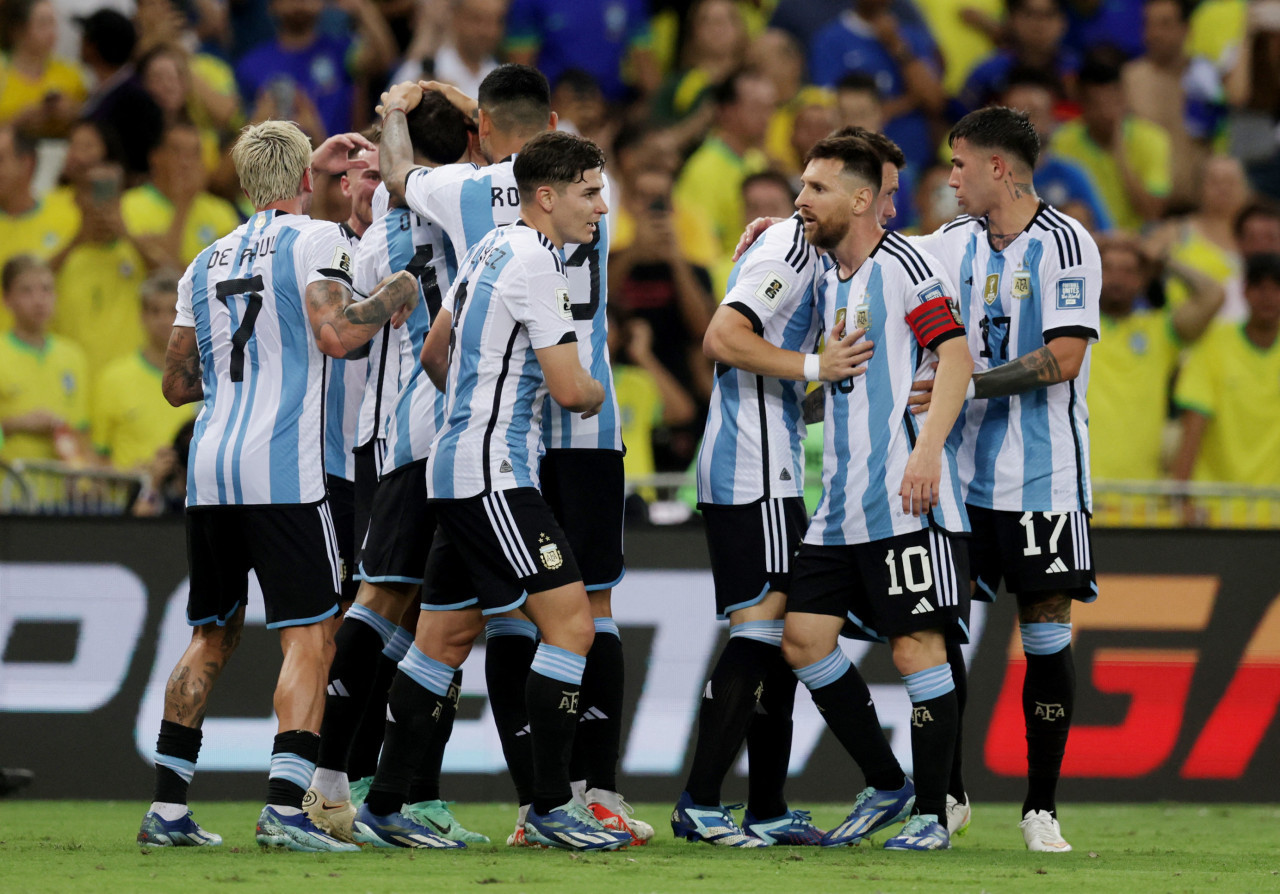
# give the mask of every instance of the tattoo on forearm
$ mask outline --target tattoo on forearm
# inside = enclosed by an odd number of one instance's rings
[[[376,293],[369,298],[349,305],[345,308],[344,315],[348,322],[357,325],[382,325],[392,316],[392,312],[385,302]]]
[[[1031,353],[1020,357],[1008,363],[985,372],[975,374],[973,378],[976,399],[1002,397],[1034,390],[1061,382],[1063,378],[1059,362],[1047,345]]]
[[[193,402],[203,398],[202,378],[199,354],[194,338],[194,332],[175,332],[171,337],[166,352],[165,368],[162,380],[164,394],[180,396],[184,402]]]

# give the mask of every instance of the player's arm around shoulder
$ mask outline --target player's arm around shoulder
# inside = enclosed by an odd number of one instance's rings
[[[943,456],[946,440],[963,406],[973,372],[974,362],[961,328],[957,336],[949,338],[935,347],[939,360],[933,384],[932,403],[908,460],[899,493],[903,501],[903,511],[918,516],[922,515],[938,503]]]

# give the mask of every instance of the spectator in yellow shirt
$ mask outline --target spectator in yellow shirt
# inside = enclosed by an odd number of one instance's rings
[[[92,412],[92,434],[95,447],[111,466],[123,470],[143,469],[152,463],[158,450],[169,448],[178,430],[193,417],[197,405],[171,406],[162,394],[161,381],[166,351],[174,320],[180,274],[173,270],[160,270],[146,280],[141,287],[141,320],[148,341],[140,350],[115,360],[106,367],[95,382]]]
[[[239,216],[230,203],[207,192],[208,174],[202,159],[201,137],[194,125],[179,123],[166,127],[159,144],[150,154],[150,181],[127,191],[123,196],[121,208],[126,228],[137,240],[150,267],[186,267],[206,246],[239,226]]]
[[[87,375],[84,354],[73,342],[48,333],[55,305],[54,276],[46,265],[28,254],[10,258],[0,270],[0,286],[14,322],[12,329],[0,337],[0,424],[5,436],[0,458],[9,459],[61,459],[68,462],[87,455]]]
[[[58,38],[58,17],[51,0],[7,0],[0,11],[0,47],[6,56],[0,66],[0,122],[11,123],[27,133],[42,137],[62,137],[88,94],[84,74],[76,65],[53,55]]]
[[[1134,232],[1164,215],[1171,186],[1171,152],[1169,135],[1156,124],[1131,114],[1126,107],[1119,68],[1109,63],[1094,58],[1082,67],[1079,74],[1079,88],[1082,113],[1079,119],[1064,125],[1055,133],[1051,146],[1056,153],[1079,163],[1091,177],[1115,226]]]

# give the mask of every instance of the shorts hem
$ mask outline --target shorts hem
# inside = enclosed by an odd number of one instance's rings
[[[529,597],[528,593],[524,591],[518,599],[513,602],[503,606],[482,609],[482,615],[486,617],[514,610],[522,607]]]
[[[287,627],[304,626],[320,622],[329,618],[335,615],[339,612],[339,605],[335,602],[332,608],[321,614],[309,618],[299,619],[292,619],[273,622],[266,624],[266,629],[278,629]]]
[[[619,575],[612,582],[601,584],[584,585],[588,593],[614,588],[623,580],[626,574],[626,568],[624,567]]]
[[[755,597],[751,599],[729,605],[717,611],[716,616],[717,620],[728,620],[730,614],[736,611],[758,605],[762,602],[773,588],[771,582],[766,582],[761,592]]]
[[[460,602],[447,604],[421,603],[420,608],[424,611],[446,611],[459,610],[471,607],[478,604],[478,599],[474,597]]]
[[[242,605],[242,601],[237,601],[224,617],[220,617],[216,614],[210,616],[206,618],[197,620],[187,619],[187,624],[192,627],[204,626],[210,623],[214,623],[219,627],[224,627],[231,617],[235,615]]]

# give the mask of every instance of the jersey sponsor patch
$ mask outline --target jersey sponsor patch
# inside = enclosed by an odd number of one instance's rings
[[[330,266],[343,272],[349,276],[352,274],[353,265],[351,256],[345,247],[339,247],[335,249],[333,259]]]
[[[782,300],[790,289],[790,284],[780,275],[771,271],[764,278],[756,290],[754,295],[772,310],[776,310]]]
[[[562,288],[556,288],[556,294],[557,304],[559,313],[565,320],[573,320],[573,309],[568,289]]]
[[[918,293],[918,298],[921,303],[929,301],[933,299],[945,297],[944,288],[940,282],[936,282],[923,291]]]
[[[1085,296],[1084,279],[1080,278],[1061,279],[1058,284],[1056,304],[1058,310],[1064,310],[1083,309]]]

